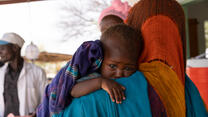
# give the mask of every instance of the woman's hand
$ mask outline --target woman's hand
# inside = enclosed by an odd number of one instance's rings
[[[110,79],[102,78],[101,83],[101,88],[105,90],[110,96],[110,97],[114,103],[116,100],[116,103],[121,103],[123,99],[124,101],[125,99],[125,95],[124,93],[125,87]]]

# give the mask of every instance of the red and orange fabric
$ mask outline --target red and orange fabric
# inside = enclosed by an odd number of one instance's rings
[[[173,68],[173,69],[177,74],[179,78],[182,82],[184,85],[185,70],[186,58],[186,54],[185,50],[186,46],[185,31],[185,18],[183,10],[179,4],[174,0],[142,0],[135,4],[130,11],[127,19],[126,22],[128,25],[141,32],[144,39],[144,50],[142,54],[142,56],[139,62],[149,62],[155,60],[159,60],[163,61]],[[179,54],[179,58],[174,58],[178,56]],[[174,51],[172,51],[173,47],[174,47]],[[177,45],[177,47],[175,47],[173,46]]]
[[[141,0],[133,6],[130,11],[126,21],[127,25],[132,27],[138,31],[141,32],[144,40],[144,48],[141,56],[139,60],[139,68],[144,74],[149,83],[154,89],[156,91],[165,107],[166,111],[168,117],[186,117],[185,94],[184,90],[185,82],[185,74],[186,58],[186,54],[185,23],[185,18],[183,10],[179,3],[176,2],[176,0]]]
[[[147,19],[145,23],[142,26],[141,30],[143,35],[144,41],[144,49],[139,61],[139,63],[149,62],[153,60],[157,60],[158,59],[164,61],[170,67],[175,71],[182,83],[184,83],[185,72],[184,68],[183,55],[183,50],[182,46],[181,37],[177,27],[173,21],[168,17],[163,15],[158,15],[156,16],[152,16],[151,18]]]

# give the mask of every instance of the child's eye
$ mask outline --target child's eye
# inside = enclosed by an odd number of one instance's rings
[[[129,71],[135,70],[134,69],[129,67],[125,67],[124,70]]]
[[[113,64],[109,64],[109,66],[111,69],[115,69],[116,67],[117,66]]]

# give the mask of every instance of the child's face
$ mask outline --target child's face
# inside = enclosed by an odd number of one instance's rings
[[[114,78],[127,77],[133,74],[137,69],[137,57],[135,53],[131,51],[130,53],[129,49],[125,49],[130,46],[124,42],[118,39],[116,39],[110,40],[110,39],[106,42],[105,46],[106,45],[104,51],[105,51],[104,60],[102,64],[101,71],[102,76],[105,78]]]

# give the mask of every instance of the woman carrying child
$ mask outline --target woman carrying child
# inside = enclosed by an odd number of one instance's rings
[[[37,111],[37,116],[43,117],[47,117],[53,115],[54,113],[58,113],[63,110],[64,110],[64,108],[70,104],[72,98],[69,92],[74,84],[75,84],[76,79],[77,80],[81,77],[85,76],[90,73],[97,71],[101,64],[101,60],[103,59],[103,53],[101,52],[102,48],[98,49],[97,47],[100,46],[100,42],[96,41],[97,42],[92,42],[92,44],[86,43],[83,44],[80,48],[74,55],[72,60],[63,68],[60,71],[56,76],[51,84],[46,88],[45,92],[45,96],[42,103]],[[102,12],[99,19],[99,24],[101,32],[103,32],[108,28],[113,25],[121,23],[123,23],[123,19],[125,19],[127,15],[129,7],[127,3],[123,3],[119,0],[115,0],[112,2],[112,6],[102,11]],[[80,52],[84,57],[88,56],[85,61],[81,56],[80,58]],[[85,53],[85,55],[83,55],[85,49],[89,49],[90,47],[90,51]],[[98,52],[90,54],[92,49],[94,52],[93,48],[99,50],[94,50]],[[96,60],[98,61],[87,61],[90,59]],[[118,7],[119,6],[122,8],[118,9]],[[95,66],[90,66],[92,64]],[[82,67],[85,66],[85,68]]]

